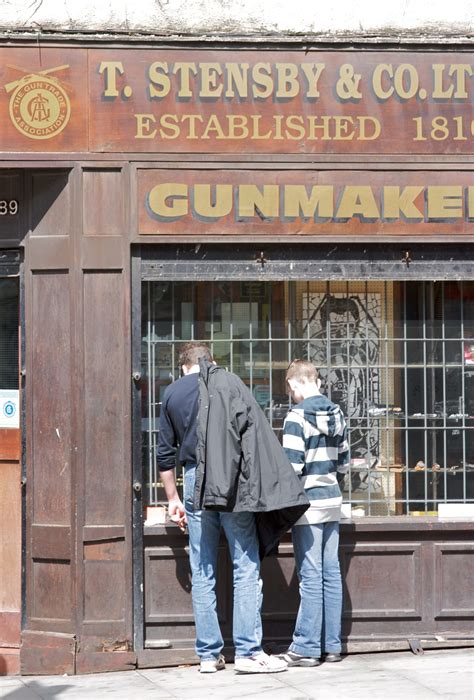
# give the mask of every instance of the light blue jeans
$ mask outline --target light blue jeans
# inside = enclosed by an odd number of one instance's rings
[[[310,657],[320,657],[322,653],[341,653],[342,585],[338,555],[339,535],[339,522],[328,522],[326,523],[293,526],[292,537],[298,576],[300,583],[300,604],[290,650],[298,654]]]
[[[193,511],[193,496],[196,467],[186,467],[184,474],[184,502],[188,525],[190,562],[192,577],[192,598],[196,632],[196,654],[203,660],[217,658],[223,647],[223,640],[219,624],[216,606],[216,575],[220,532],[221,526],[226,536],[233,567],[233,638],[236,657],[245,657],[261,651],[262,631],[261,615],[262,593],[258,539],[256,529],[254,513],[227,513],[207,510]]]

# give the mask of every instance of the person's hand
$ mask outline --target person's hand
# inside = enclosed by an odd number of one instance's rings
[[[175,498],[170,500],[168,504],[168,514],[171,521],[178,525],[179,528],[185,533],[187,521],[184,506],[182,502],[179,498]]]

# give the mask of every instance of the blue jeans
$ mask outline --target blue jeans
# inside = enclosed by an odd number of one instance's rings
[[[223,647],[223,640],[218,619],[216,605],[216,573],[221,525],[226,536],[233,567],[233,638],[236,657],[245,657],[261,651],[262,631],[261,617],[262,589],[260,570],[259,548],[254,513],[228,513],[204,510],[200,511],[193,511],[193,496],[196,467],[186,467],[184,475],[184,502],[188,526],[190,563],[192,575],[192,598],[196,632],[196,654],[203,660],[217,658]]]
[[[339,534],[339,522],[327,522],[325,523],[293,526],[292,537],[298,576],[300,583],[300,604],[290,650],[298,654],[311,657],[320,657],[321,653],[341,653],[342,584],[338,556]]]

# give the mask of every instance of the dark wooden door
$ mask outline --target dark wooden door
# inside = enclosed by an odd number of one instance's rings
[[[18,277],[0,279],[0,569],[1,573],[0,582],[0,675],[18,672],[20,639],[21,601],[21,472],[20,457],[21,453],[19,387],[19,303]]]

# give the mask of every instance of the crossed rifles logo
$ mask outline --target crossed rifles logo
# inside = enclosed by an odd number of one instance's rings
[[[71,108],[65,84],[61,85],[56,77],[50,77],[51,74],[68,69],[70,65],[63,65],[33,73],[28,73],[23,69],[11,65],[7,67],[25,74],[21,78],[5,85],[6,93],[12,93],[9,105],[9,112],[11,121],[20,133],[32,139],[49,139],[60,133],[66,126],[70,118]]]

